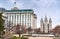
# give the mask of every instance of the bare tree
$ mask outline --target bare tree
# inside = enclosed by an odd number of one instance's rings
[[[22,33],[26,33],[27,32],[27,28],[26,30],[25,26],[20,27],[22,28]]]
[[[30,26],[27,30],[28,30],[28,33],[31,33],[32,30]]]
[[[7,24],[8,30],[9,31],[10,31],[12,26],[12,22],[10,21],[8,21],[8,26]]]
[[[16,27],[16,33],[19,34],[19,38],[20,36],[20,26],[19,23]]]
[[[58,25],[51,31],[57,36],[59,36],[60,34],[60,25]]]

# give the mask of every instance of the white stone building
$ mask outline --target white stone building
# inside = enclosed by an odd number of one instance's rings
[[[26,26],[26,28],[31,27],[31,29],[35,29],[37,24],[36,20],[37,22],[37,17],[35,13],[34,15],[34,11],[31,9],[24,9],[20,10],[16,7],[12,8],[12,10],[6,10],[2,13],[7,15],[7,22],[10,21],[11,22],[13,26],[19,24],[22,26]],[[8,26],[8,23],[7,24]]]
[[[45,17],[44,21],[42,17],[40,22],[41,24],[40,23],[41,26],[41,32],[44,33],[50,33],[50,32],[52,28],[52,21],[50,17],[49,21],[45,15]]]

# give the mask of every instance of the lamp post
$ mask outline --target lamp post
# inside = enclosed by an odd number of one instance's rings
[[[21,31],[22,29],[20,27],[19,38],[21,35]]]

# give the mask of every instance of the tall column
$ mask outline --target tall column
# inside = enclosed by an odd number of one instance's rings
[[[25,15],[25,28],[26,26],[26,13]]]
[[[21,12],[20,14],[20,26],[21,24]]]
[[[16,25],[16,12],[15,15],[15,24],[13,25]]]
[[[13,13],[12,15],[12,27],[13,25]]]

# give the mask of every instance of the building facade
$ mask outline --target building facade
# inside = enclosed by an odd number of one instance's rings
[[[50,17],[49,21],[45,15],[45,17],[44,21],[42,17],[40,22],[41,28],[41,32],[44,33],[50,33],[50,32],[52,28],[52,21]]]
[[[20,10],[16,7],[15,7],[11,10],[6,10],[2,13],[7,15],[7,21],[8,23],[9,21],[10,21],[12,25],[13,26],[18,24],[22,26],[25,26],[26,28],[31,27],[31,29],[35,29],[36,27],[36,23],[37,25],[36,20],[37,22],[37,17],[35,13],[34,15],[34,11],[31,9],[26,9]],[[8,26],[8,24],[7,22],[7,26]]]

